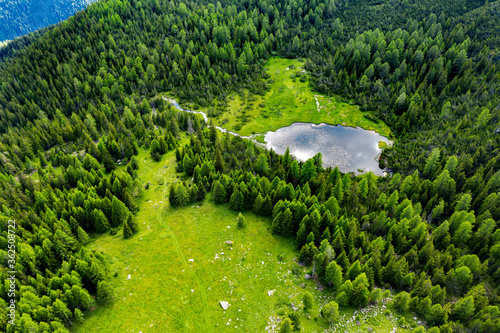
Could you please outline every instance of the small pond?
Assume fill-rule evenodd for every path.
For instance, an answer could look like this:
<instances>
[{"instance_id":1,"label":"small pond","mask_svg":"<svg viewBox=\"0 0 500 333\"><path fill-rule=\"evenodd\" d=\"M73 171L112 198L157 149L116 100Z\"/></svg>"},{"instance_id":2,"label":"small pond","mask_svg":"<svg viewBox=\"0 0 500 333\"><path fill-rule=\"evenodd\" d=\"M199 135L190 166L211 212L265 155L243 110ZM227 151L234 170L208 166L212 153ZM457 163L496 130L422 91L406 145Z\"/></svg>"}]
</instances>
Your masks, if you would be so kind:
<instances>
[{"instance_id":1,"label":"small pond","mask_svg":"<svg viewBox=\"0 0 500 333\"><path fill-rule=\"evenodd\" d=\"M321 153L324 167L333 167L338 166L339 170L343 172L351 172L360 173L358 169L364 172L372 171L376 175L382 176L385 173L378 167L378 159L381 152L379 145L380 140L390 144L390 140L373 131L337 125L302 123L295 123L290 126L278 129L276 132L268 132L264 138L267 143L267 149L273 149L280 154L284 154L289 146L291 154L301 161L305 161L318 153Z\"/></svg>"}]
</instances>

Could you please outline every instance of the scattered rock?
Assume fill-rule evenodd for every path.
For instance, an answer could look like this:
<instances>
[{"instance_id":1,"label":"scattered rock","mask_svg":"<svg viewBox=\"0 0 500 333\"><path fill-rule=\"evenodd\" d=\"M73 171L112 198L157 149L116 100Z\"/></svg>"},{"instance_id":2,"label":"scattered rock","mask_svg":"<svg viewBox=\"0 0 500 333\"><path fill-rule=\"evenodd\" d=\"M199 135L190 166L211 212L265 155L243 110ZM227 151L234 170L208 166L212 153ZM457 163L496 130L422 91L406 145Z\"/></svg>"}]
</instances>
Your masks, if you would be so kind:
<instances>
[{"instance_id":1,"label":"scattered rock","mask_svg":"<svg viewBox=\"0 0 500 333\"><path fill-rule=\"evenodd\" d=\"M225 301L221 301L219 302L221 306L223 309L223 310L227 310L229 306L229 303Z\"/></svg>"},{"instance_id":2,"label":"scattered rock","mask_svg":"<svg viewBox=\"0 0 500 333\"><path fill-rule=\"evenodd\" d=\"M190 259L187 261L191 262L194 262L194 259Z\"/></svg>"},{"instance_id":3,"label":"scattered rock","mask_svg":"<svg viewBox=\"0 0 500 333\"><path fill-rule=\"evenodd\" d=\"M234 241L226 241L225 243L228 245L232 246L234 243Z\"/></svg>"},{"instance_id":4,"label":"scattered rock","mask_svg":"<svg viewBox=\"0 0 500 333\"><path fill-rule=\"evenodd\" d=\"M268 296L272 296L274 294L274 290L271 290L267 292L268 294Z\"/></svg>"},{"instance_id":5,"label":"scattered rock","mask_svg":"<svg viewBox=\"0 0 500 333\"><path fill-rule=\"evenodd\" d=\"M127 278L127 280L130 280L131 279L131 275L129 274Z\"/></svg>"},{"instance_id":6,"label":"scattered rock","mask_svg":"<svg viewBox=\"0 0 500 333\"><path fill-rule=\"evenodd\" d=\"M307 274L305 275L305 279L310 279L313 277L311 275Z\"/></svg>"},{"instance_id":7,"label":"scattered rock","mask_svg":"<svg viewBox=\"0 0 500 333\"><path fill-rule=\"evenodd\" d=\"M373 330L373 328L369 327L366 329L370 332L374 331Z\"/></svg>"},{"instance_id":8,"label":"scattered rock","mask_svg":"<svg viewBox=\"0 0 500 333\"><path fill-rule=\"evenodd\" d=\"M358 321L356 321L356 325L359 326L362 324Z\"/></svg>"}]
</instances>

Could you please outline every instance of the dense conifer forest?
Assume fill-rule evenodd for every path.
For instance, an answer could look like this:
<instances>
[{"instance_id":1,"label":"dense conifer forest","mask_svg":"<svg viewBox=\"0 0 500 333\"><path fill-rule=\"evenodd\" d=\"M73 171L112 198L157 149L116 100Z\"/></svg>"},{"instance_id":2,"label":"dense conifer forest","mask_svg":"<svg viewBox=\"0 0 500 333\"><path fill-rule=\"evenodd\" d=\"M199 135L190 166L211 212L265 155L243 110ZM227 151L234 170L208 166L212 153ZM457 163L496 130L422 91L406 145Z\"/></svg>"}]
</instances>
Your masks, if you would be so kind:
<instances>
[{"instance_id":1,"label":"dense conifer forest","mask_svg":"<svg viewBox=\"0 0 500 333\"><path fill-rule=\"evenodd\" d=\"M37 0L27 0L23 1L13 0L4 0L0 5L0 42L13 39L37 30L57 23L68 18L76 12L83 9L93 1L89 0L51 0L47 1Z\"/></svg>"},{"instance_id":2,"label":"dense conifer forest","mask_svg":"<svg viewBox=\"0 0 500 333\"><path fill-rule=\"evenodd\" d=\"M332 286L337 306L363 307L380 299L380 287L394 290L394 308L419 314L429 332L498 332L500 325L500 228L500 45L499 2L431 0L378 1L294 0L151 1L102 0L54 27L13 41L0 50L0 280L0 332L67 332L71 326L84 320L87 310L113 302L113 287L107 280L113 274L103 253L85 247L90 236L123 229L123 237L132 237L140 228L134 216L149 179L139 179L137 156L140 146L148 149L154 160L173 150L183 180L169 186L168 201L173 206L184 206L208 199L237 211L251 210L272 220L271 233L296 240L299 261L314 267L315 277L325 285ZM315 91L340 96L372 111L371 120L387 122L395 136L394 145L384 150L379 163L391 176L342 174L337 168L323 168L321 153L303 164L288 153L281 156L248 140L219 132L199 116L178 111L157 94L167 92L198 107L225 106L229 94L246 89L256 94L264 94L270 85L262 64L272 56L305 59L305 69ZM8 325L8 270L18 271L17 326ZM8 267L8 220L16 219L17 260L15 267ZM180 133L187 133L189 140L181 145Z\"/></svg>"}]
</instances>

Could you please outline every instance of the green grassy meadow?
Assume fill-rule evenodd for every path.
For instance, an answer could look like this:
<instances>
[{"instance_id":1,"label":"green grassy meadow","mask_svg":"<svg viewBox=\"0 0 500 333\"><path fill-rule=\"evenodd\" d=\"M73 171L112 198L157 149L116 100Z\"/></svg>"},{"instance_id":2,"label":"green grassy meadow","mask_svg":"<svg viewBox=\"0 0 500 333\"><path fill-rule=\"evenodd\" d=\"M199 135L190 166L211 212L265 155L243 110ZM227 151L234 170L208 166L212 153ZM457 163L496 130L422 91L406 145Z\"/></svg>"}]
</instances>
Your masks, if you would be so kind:
<instances>
[{"instance_id":1,"label":"green grassy meadow","mask_svg":"<svg viewBox=\"0 0 500 333\"><path fill-rule=\"evenodd\" d=\"M247 91L229 96L226 110L215 120L215 124L245 136L277 130L282 127L288 126L296 122L302 122L336 124L373 130L386 137L390 137L391 131L389 127L381 121L377 124L363 116L370 112L360 110L359 106L351 104L334 97L329 97L313 91L303 66L304 62L298 59L286 59L274 57L265 64L265 68L270 77L268 83L270 90L263 96L252 94Z\"/></svg>"},{"instance_id":2,"label":"green grassy meadow","mask_svg":"<svg viewBox=\"0 0 500 333\"><path fill-rule=\"evenodd\" d=\"M88 247L105 253L110 263L112 277L111 281L116 290L115 302L109 306L97 306L96 310L86 314L85 322L72 328L73 332L83 333L140 332L277 332L272 323L285 313L290 312L292 303L299 308L303 332L331 331L322 318L316 318L322 306L333 299L333 293L327 288L320 291L315 282L304 278L307 269L298 265L294 260L298 253L292 240L270 235L270 219L257 216L250 212L244 212L248 227L241 229L236 228L237 213L226 207L213 204L208 196L203 203L181 208L171 208L165 196L169 185L178 179L175 170L175 156L171 151L158 163L152 161L147 151L141 150L139 176L144 183L150 181L150 188L145 191L137 217L140 227L140 232L129 239L123 239L121 231L113 236L107 234L94 238ZM343 318L337 323L349 331L375 324L374 319L363 321L360 327L346 321L353 316L353 309L342 309ZM315 297L315 307L308 316L302 311L301 296L308 289ZM394 327L394 320L380 314L376 319L377 331L388 332ZM227 301L230 305L226 312L221 307L218 301ZM278 260L278 255L285 255L282 262ZM225 241L235 241L231 247ZM272 290L274 295L267 295Z\"/></svg>"}]
</instances>

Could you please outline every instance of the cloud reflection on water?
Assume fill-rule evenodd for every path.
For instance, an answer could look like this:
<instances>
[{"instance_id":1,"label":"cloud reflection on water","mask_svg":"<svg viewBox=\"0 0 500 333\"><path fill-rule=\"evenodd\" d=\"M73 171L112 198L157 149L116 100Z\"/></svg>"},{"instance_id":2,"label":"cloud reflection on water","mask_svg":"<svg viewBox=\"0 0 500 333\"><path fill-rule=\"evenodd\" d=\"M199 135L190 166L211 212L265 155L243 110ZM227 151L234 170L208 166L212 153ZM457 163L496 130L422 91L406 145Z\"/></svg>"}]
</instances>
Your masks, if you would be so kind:
<instances>
[{"instance_id":1,"label":"cloud reflection on water","mask_svg":"<svg viewBox=\"0 0 500 333\"><path fill-rule=\"evenodd\" d=\"M284 154L286 147L289 147L291 154L301 161L305 161L319 152L322 153L324 166L338 166L341 171L346 172L352 171L357 173L358 168L367 171L371 171L378 175L382 175L383 171L378 167L378 163L375 159L380 154L381 150L378 146L378 141L390 142L388 139L373 131L369 131L359 128L346 127L338 125L337 126L322 124L317 125L308 123L295 123L290 126L278 129L276 132L269 132L265 135L265 139L268 149L273 148L278 154Z\"/></svg>"}]
</instances>

